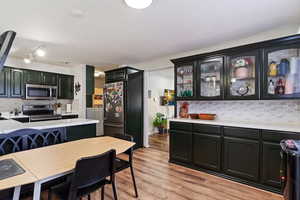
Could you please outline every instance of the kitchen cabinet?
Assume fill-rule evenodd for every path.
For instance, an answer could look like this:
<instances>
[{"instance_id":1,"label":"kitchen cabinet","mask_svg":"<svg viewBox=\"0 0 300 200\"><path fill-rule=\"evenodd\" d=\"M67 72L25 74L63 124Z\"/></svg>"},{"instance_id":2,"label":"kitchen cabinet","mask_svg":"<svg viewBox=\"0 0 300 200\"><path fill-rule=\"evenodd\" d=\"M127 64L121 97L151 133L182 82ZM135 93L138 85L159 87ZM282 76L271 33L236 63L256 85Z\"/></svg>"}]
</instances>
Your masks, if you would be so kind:
<instances>
[{"instance_id":1,"label":"kitchen cabinet","mask_svg":"<svg viewBox=\"0 0 300 200\"><path fill-rule=\"evenodd\" d=\"M54 73L42 72L42 81L44 82L42 82L44 85L57 86L57 74Z\"/></svg>"},{"instance_id":2,"label":"kitchen cabinet","mask_svg":"<svg viewBox=\"0 0 300 200\"><path fill-rule=\"evenodd\" d=\"M259 74L261 67L259 55L260 55L258 50L242 53L235 53L227 57L228 61L226 71L227 83L226 94L226 99L230 99L234 100L236 99L240 100L245 99L259 99Z\"/></svg>"},{"instance_id":3,"label":"kitchen cabinet","mask_svg":"<svg viewBox=\"0 0 300 200\"><path fill-rule=\"evenodd\" d=\"M95 84L94 73L95 75L95 67L91 66L88 66L87 64L86 69L86 95L92 95L94 94Z\"/></svg>"},{"instance_id":4,"label":"kitchen cabinet","mask_svg":"<svg viewBox=\"0 0 300 200\"><path fill-rule=\"evenodd\" d=\"M1 71L0 72L0 97L9 97L10 93L10 69L6 67L3 67L5 68Z\"/></svg>"},{"instance_id":5,"label":"kitchen cabinet","mask_svg":"<svg viewBox=\"0 0 300 200\"><path fill-rule=\"evenodd\" d=\"M24 70L24 83L27 84L33 84L42 85L43 83L43 79L42 72L40 71L28 70Z\"/></svg>"},{"instance_id":6,"label":"kitchen cabinet","mask_svg":"<svg viewBox=\"0 0 300 200\"><path fill-rule=\"evenodd\" d=\"M221 137L217 135L213 135L197 133L193 133L193 163L198 166L208 169L214 170L216 171L220 171L221 167Z\"/></svg>"},{"instance_id":7,"label":"kitchen cabinet","mask_svg":"<svg viewBox=\"0 0 300 200\"><path fill-rule=\"evenodd\" d=\"M264 62L263 79L264 77L263 86L263 93L262 95L264 99L289 99L300 98L300 43L295 44L283 45L264 49Z\"/></svg>"},{"instance_id":8,"label":"kitchen cabinet","mask_svg":"<svg viewBox=\"0 0 300 200\"><path fill-rule=\"evenodd\" d=\"M176 98L177 100L184 99L192 99L196 97L196 62L191 62L189 63L179 64L175 66L175 82Z\"/></svg>"},{"instance_id":9,"label":"kitchen cabinet","mask_svg":"<svg viewBox=\"0 0 300 200\"><path fill-rule=\"evenodd\" d=\"M12 67L10 74L10 97L15 98L20 98L24 96L24 86L23 75L23 71L18 69L13 69Z\"/></svg>"},{"instance_id":10,"label":"kitchen cabinet","mask_svg":"<svg viewBox=\"0 0 300 200\"><path fill-rule=\"evenodd\" d=\"M66 128L67 141L72 141L89 138L96 137L96 124L91 124L87 125L71 126Z\"/></svg>"},{"instance_id":11,"label":"kitchen cabinet","mask_svg":"<svg viewBox=\"0 0 300 200\"><path fill-rule=\"evenodd\" d=\"M197 97L200 99L223 99L224 95L223 82L224 73L223 75L224 67L223 57L215 57L217 58L212 58L199 61L199 63L197 67L197 86L196 84L197 92Z\"/></svg>"},{"instance_id":12,"label":"kitchen cabinet","mask_svg":"<svg viewBox=\"0 0 300 200\"><path fill-rule=\"evenodd\" d=\"M258 141L246 139L225 137L224 140L224 171L226 174L241 178L246 179L253 181L258 181L259 171L259 143Z\"/></svg>"},{"instance_id":13,"label":"kitchen cabinet","mask_svg":"<svg viewBox=\"0 0 300 200\"><path fill-rule=\"evenodd\" d=\"M74 99L74 76L67 75L63 75L59 74L58 77L58 99Z\"/></svg>"},{"instance_id":14,"label":"kitchen cabinet","mask_svg":"<svg viewBox=\"0 0 300 200\"><path fill-rule=\"evenodd\" d=\"M193 136L191 132L175 130L170 130L170 145L171 159L177 160L182 162L189 163L192 161L192 144Z\"/></svg>"}]
</instances>

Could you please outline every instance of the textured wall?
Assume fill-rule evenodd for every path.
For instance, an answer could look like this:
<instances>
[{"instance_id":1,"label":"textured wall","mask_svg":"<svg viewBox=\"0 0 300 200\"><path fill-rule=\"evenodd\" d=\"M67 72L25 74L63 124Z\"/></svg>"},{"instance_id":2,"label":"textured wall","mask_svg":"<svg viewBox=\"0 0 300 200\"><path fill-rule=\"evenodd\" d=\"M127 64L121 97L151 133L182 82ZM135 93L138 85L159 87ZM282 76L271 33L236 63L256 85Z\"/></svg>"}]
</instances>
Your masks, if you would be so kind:
<instances>
[{"instance_id":1,"label":"textured wall","mask_svg":"<svg viewBox=\"0 0 300 200\"><path fill-rule=\"evenodd\" d=\"M254 122L269 123L300 123L300 100L278 100L258 101L251 100L247 101L189 101L189 113L213 113L217 114L217 118L221 120L248 121ZM184 101L180 101L177 105L177 109L179 113L179 106Z\"/></svg>"}]
</instances>

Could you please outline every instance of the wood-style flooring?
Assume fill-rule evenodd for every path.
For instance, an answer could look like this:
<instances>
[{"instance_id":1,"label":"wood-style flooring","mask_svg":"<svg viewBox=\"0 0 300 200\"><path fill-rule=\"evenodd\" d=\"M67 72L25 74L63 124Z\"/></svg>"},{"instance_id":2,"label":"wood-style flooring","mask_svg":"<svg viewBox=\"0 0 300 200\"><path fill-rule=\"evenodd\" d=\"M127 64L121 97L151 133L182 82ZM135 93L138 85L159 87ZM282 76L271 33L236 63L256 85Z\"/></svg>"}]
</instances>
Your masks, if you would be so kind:
<instances>
[{"instance_id":1,"label":"wood-style flooring","mask_svg":"<svg viewBox=\"0 0 300 200\"><path fill-rule=\"evenodd\" d=\"M268 192L251 187L228 180L204 173L176 165L168 163L168 153L151 148L143 148L135 151L134 156L134 163L136 179L138 187L139 198L134 198L134 191L129 170L126 170L117 174L117 185L119 200L132 200L136 199L143 200L283 200L283 198L279 195ZM106 186L105 200L113 199L112 198L111 186ZM92 200L100 200L99 192L92 193ZM46 191L43 195L43 199L47 199Z\"/></svg>"},{"instance_id":2,"label":"wood-style flooring","mask_svg":"<svg viewBox=\"0 0 300 200\"><path fill-rule=\"evenodd\" d=\"M159 134L160 133L155 133L149 136L149 145L152 149L153 148L157 150L160 150L165 152L169 152L169 133Z\"/></svg>"}]
</instances>

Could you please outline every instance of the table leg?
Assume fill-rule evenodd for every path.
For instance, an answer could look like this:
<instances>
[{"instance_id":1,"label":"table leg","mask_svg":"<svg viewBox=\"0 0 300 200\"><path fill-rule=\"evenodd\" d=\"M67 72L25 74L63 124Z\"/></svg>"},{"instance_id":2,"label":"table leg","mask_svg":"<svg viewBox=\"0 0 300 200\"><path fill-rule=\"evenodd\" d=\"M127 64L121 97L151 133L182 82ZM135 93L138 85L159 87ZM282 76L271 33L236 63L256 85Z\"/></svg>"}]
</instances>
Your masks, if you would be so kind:
<instances>
[{"instance_id":1,"label":"table leg","mask_svg":"<svg viewBox=\"0 0 300 200\"><path fill-rule=\"evenodd\" d=\"M21 186L16 186L14 189L13 200L19 200L20 194Z\"/></svg>"},{"instance_id":2,"label":"table leg","mask_svg":"<svg viewBox=\"0 0 300 200\"><path fill-rule=\"evenodd\" d=\"M41 183L42 182L38 181L34 183L34 189L33 200L40 200L41 190Z\"/></svg>"}]
</instances>

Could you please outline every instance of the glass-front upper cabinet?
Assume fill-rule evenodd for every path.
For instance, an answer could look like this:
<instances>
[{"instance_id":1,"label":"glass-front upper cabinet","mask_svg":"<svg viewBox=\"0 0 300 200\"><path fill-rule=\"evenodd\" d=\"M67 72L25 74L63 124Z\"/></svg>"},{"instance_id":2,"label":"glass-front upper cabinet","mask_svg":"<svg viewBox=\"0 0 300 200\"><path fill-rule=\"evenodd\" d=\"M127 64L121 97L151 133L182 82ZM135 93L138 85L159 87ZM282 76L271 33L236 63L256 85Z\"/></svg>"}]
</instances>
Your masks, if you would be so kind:
<instances>
[{"instance_id":1,"label":"glass-front upper cabinet","mask_svg":"<svg viewBox=\"0 0 300 200\"><path fill-rule=\"evenodd\" d=\"M197 83L198 97L201 99L223 99L223 69L224 71L223 62L224 64L222 56L217 58L213 58L200 61L199 62L197 71L198 75Z\"/></svg>"},{"instance_id":2,"label":"glass-front upper cabinet","mask_svg":"<svg viewBox=\"0 0 300 200\"><path fill-rule=\"evenodd\" d=\"M176 98L183 99L190 99L194 98L195 94L195 84L194 80L195 72L195 64L193 61L192 63L184 64L180 65L175 67L175 80L176 94Z\"/></svg>"},{"instance_id":3,"label":"glass-front upper cabinet","mask_svg":"<svg viewBox=\"0 0 300 200\"><path fill-rule=\"evenodd\" d=\"M262 93L264 99L293 98L300 98L300 45L291 45L289 46L283 46L276 48L272 48L266 49L264 54L265 58L264 67L264 80L263 95Z\"/></svg>"},{"instance_id":4,"label":"glass-front upper cabinet","mask_svg":"<svg viewBox=\"0 0 300 200\"><path fill-rule=\"evenodd\" d=\"M227 88L226 99L259 99L259 91L258 87L259 79L259 71L260 67L259 60L259 51L252 51L254 52L243 53L228 57L227 70Z\"/></svg>"}]
</instances>

